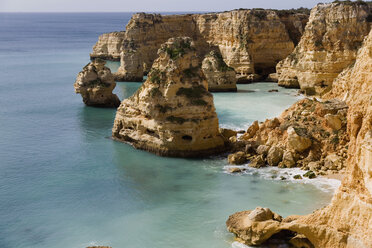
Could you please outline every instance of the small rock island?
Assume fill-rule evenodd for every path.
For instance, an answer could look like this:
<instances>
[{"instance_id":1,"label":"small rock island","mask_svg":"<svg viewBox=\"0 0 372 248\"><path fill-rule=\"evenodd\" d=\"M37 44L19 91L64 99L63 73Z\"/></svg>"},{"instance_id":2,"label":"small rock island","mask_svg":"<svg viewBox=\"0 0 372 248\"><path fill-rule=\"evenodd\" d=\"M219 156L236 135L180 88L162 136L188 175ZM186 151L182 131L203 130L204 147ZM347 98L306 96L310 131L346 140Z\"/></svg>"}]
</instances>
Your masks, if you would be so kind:
<instances>
[{"instance_id":1,"label":"small rock island","mask_svg":"<svg viewBox=\"0 0 372 248\"><path fill-rule=\"evenodd\" d=\"M207 82L202 72L199 58L191 38L186 37L170 38L158 51L158 57L153 64L146 81L134 95L122 102L117 112L112 133L114 138L118 140L128 142L137 148L146 150L164 156L187 157L199 157L213 154L224 150L224 141L218 127L218 120L213 101L213 95L207 91Z\"/></svg>"},{"instance_id":2,"label":"small rock island","mask_svg":"<svg viewBox=\"0 0 372 248\"><path fill-rule=\"evenodd\" d=\"M74 85L75 91L77 94L81 94L83 101L87 106L116 108L120 105L120 101L117 95L113 94L112 92L116 85L116 83L110 69L105 66L105 61L101 59L94 59L93 61L86 65L83 69L78 75Z\"/></svg>"}]
</instances>

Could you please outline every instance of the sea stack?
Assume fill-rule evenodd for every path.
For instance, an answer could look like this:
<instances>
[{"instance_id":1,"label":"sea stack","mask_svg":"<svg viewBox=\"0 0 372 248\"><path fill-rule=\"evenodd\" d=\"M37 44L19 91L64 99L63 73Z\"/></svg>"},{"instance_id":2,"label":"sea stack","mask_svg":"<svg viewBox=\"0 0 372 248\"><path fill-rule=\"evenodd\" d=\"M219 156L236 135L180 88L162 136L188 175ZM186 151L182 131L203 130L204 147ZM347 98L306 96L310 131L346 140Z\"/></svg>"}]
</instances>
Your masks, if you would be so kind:
<instances>
[{"instance_id":1,"label":"sea stack","mask_svg":"<svg viewBox=\"0 0 372 248\"><path fill-rule=\"evenodd\" d=\"M74 85L75 91L77 94L81 94L84 103L89 106L100 107L109 107L116 108L120 105L120 101L117 95L113 94L112 92L116 85L114 78L109 68L105 67L105 61L101 59L94 59L91 63L87 64L83 69L78 75Z\"/></svg>"},{"instance_id":2,"label":"sea stack","mask_svg":"<svg viewBox=\"0 0 372 248\"><path fill-rule=\"evenodd\" d=\"M162 45L158 52L159 57L155 60L149 73L148 78L139 90L132 96L122 102L117 112L113 129L113 138L131 143L134 147L152 152L162 156L185 157L196 157L207 156L222 151L224 147L224 142L218 128L218 120L213 101L213 97L207 90L207 82L201 69L200 61L198 57L191 38L184 37L170 39Z\"/></svg>"},{"instance_id":3,"label":"sea stack","mask_svg":"<svg viewBox=\"0 0 372 248\"><path fill-rule=\"evenodd\" d=\"M208 91L213 92L220 92L237 91L236 83L237 81L236 74L233 68L228 66L223 60L222 55L217 51L212 51L204 58L202 65L202 69L208 83Z\"/></svg>"}]
</instances>

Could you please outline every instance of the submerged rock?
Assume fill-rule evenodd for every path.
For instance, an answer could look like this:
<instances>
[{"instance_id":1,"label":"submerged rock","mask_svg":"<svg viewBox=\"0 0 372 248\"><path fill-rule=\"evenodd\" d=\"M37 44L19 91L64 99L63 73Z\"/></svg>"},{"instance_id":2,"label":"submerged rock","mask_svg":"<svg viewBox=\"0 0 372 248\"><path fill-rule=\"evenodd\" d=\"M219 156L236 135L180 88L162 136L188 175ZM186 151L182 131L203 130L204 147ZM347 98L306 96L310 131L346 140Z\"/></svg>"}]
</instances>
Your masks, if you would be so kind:
<instances>
[{"instance_id":1,"label":"submerged rock","mask_svg":"<svg viewBox=\"0 0 372 248\"><path fill-rule=\"evenodd\" d=\"M306 172L303 176L304 177L306 177L310 179L316 178L316 174L312 171L310 171Z\"/></svg>"},{"instance_id":2,"label":"submerged rock","mask_svg":"<svg viewBox=\"0 0 372 248\"><path fill-rule=\"evenodd\" d=\"M231 173L240 173L245 171L247 169L243 168L236 167L232 167L227 170Z\"/></svg>"},{"instance_id":3,"label":"submerged rock","mask_svg":"<svg viewBox=\"0 0 372 248\"><path fill-rule=\"evenodd\" d=\"M114 78L109 68L105 67L105 61L100 59L94 59L91 63L87 64L83 69L78 75L74 85L75 91L77 94L81 94L84 103L89 106L100 107L111 107L115 108L120 105L120 101L117 95L113 94L112 92L116 85Z\"/></svg>"},{"instance_id":4,"label":"submerged rock","mask_svg":"<svg viewBox=\"0 0 372 248\"><path fill-rule=\"evenodd\" d=\"M210 155L224 150L224 140L218 129L218 120L213 101L213 97L207 90L207 83L200 67L200 63L191 39L187 37L170 38L158 51L159 58L154 63L146 81L134 95L123 101L117 111L112 134L115 139L131 143L134 147L150 151L162 156L191 157L197 157Z\"/></svg>"},{"instance_id":5,"label":"submerged rock","mask_svg":"<svg viewBox=\"0 0 372 248\"><path fill-rule=\"evenodd\" d=\"M208 83L208 91L213 92L220 92L237 91L236 82L237 81L236 74L233 68L227 66L222 57L220 53L216 51L212 51L207 55L203 61L202 65L202 69Z\"/></svg>"},{"instance_id":6,"label":"submerged rock","mask_svg":"<svg viewBox=\"0 0 372 248\"><path fill-rule=\"evenodd\" d=\"M235 154L230 154L228 157L228 162L231 164L238 165L245 164L243 163L247 162L247 158L245 153L240 151L241 152L233 153Z\"/></svg>"}]
</instances>

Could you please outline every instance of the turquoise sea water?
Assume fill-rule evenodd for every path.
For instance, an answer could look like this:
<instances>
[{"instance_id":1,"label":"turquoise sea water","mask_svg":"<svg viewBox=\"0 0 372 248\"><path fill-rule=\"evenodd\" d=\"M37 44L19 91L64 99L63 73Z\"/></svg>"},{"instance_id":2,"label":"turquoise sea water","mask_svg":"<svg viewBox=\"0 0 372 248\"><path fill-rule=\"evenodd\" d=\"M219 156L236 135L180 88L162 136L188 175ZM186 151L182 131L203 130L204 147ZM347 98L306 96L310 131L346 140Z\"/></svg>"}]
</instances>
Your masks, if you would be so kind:
<instances>
[{"instance_id":1,"label":"turquoise sea water","mask_svg":"<svg viewBox=\"0 0 372 248\"><path fill-rule=\"evenodd\" d=\"M316 183L297 183L272 179L276 172L269 168L264 170L249 170L246 174L234 175L226 173L227 160L220 157L201 160L162 158L110 139L115 110L85 107L79 95L75 95L73 85L76 75L89 60L89 53L100 33L123 29L131 14L127 13L95 14L0 14L0 247L5 248L77 248L92 245L109 245L115 248L169 248L173 247L194 248L202 247L225 248L232 246L233 238L226 230L224 223L229 215L235 212L260 206L268 207L285 216L291 214L306 214L329 203L333 189L332 184L319 179ZM216 106L221 126L245 130L252 121L276 116L297 99L295 91L279 88L274 84L262 83L239 86L239 93L214 93ZM115 91L121 99L130 96L139 87L141 83L119 83ZM268 89L278 88L280 93L269 93Z\"/></svg>"}]
</instances>

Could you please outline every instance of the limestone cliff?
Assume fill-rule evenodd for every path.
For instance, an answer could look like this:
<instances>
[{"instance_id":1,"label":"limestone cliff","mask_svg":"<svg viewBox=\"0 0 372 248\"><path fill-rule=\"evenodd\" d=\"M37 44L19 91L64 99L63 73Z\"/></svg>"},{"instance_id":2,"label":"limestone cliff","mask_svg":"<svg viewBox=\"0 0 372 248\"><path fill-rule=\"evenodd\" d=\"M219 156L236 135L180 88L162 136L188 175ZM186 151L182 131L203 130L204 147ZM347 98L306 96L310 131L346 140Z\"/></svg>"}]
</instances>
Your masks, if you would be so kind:
<instances>
[{"instance_id":1,"label":"limestone cliff","mask_svg":"<svg viewBox=\"0 0 372 248\"><path fill-rule=\"evenodd\" d=\"M94 59L91 63L87 64L83 69L78 75L74 87L76 93L81 94L84 103L89 106L102 107L117 107L120 105L120 101L117 95L113 94L112 92L116 85L114 78L109 68L105 67L105 61L98 59Z\"/></svg>"},{"instance_id":2,"label":"limestone cliff","mask_svg":"<svg viewBox=\"0 0 372 248\"><path fill-rule=\"evenodd\" d=\"M277 65L277 72L279 76L278 84L282 86L298 88L304 89L309 94L321 94L330 89L333 81L341 71L354 62L358 51L364 38L369 32L371 24L371 8L369 3L358 2L341 2L326 4L319 4L312 9L310 17L300 42L294 51L284 60Z\"/></svg>"},{"instance_id":3,"label":"limestone cliff","mask_svg":"<svg viewBox=\"0 0 372 248\"><path fill-rule=\"evenodd\" d=\"M93 52L89 55L92 59L97 58L99 58L111 60L120 60L120 53L121 53L124 40L125 36L125 32L123 31L121 32L115 32L107 33L100 35L98 41L93 48Z\"/></svg>"},{"instance_id":4,"label":"limestone cliff","mask_svg":"<svg viewBox=\"0 0 372 248\"><path fill-rule=\"evenodd\" d=\"M158 57L153 64L146 81L140 89L132 96L122 102L117 112L113 129L113 137L119 140L129 142L135 147L153 152L159 155L183 157L195 157L208 155L224 150L224 142L218 128L218 121L213 102L213 97L207 90L207 83L200 67L200 62L191 39L187 37L182 38L170 38L158 51Z\"/></svg>"},{"instance_id":5,"label":"limestone cliff","mask_svg":"<svg viewBox=\"0 0 372 248\"><path fill-rule=\"evenodd\" d=\"M236 74L233 68L227 66L219 52L213 51L207 55L203 61L202 66L202 70L207 80L208 84L208 91L212 92L216 92L237 91L236 82L237 81Z\"/></svg>"},{"instance_id":6,"label":"limestone cliff","mask_svg":"<svg viewBox=\"0 0 372 248\"><path fill-rule=\"evenodd\" d=\"M372 34L371 31L358 53L355 64L346 69L334 82L334 87L327 97L340 97L344 99L349 107L347 118L348 122L347 128L350 140L348 149L347 170L342 184L334 196L330 205L307 216L290 216L283 220L276 218L271 214L266 214L264 219L254 219L250 211L237 213L231 216L227 223L229 230L235 233L240 241L249 244L265 242L272 235L286 229L286 234L292 236L300 233L304 241L308 241L316 247L329 248L338 247L342 248L351 247L360 248L372 246L372 121Z\"/></svg>"},{"instance_id":7,"label":"limestone cliff","mask_svg":"<svg viewBox=\"0 0 372 248\"><path fill-rule=\"evenodd\" d=\"M128 81L141 81L143 75L149 71L153 62L157 57L157 51L162 43L172 37L183 36L190 36L194 41L197 52L201 59L213 49L218 49L227 65L232 67L239 74L242 82L251 80L250 74L256 73L266 75L275 71L276 64L290 54L298 41L298 37L302 32L308 15L299 13L279 14L279 11L258 9L248 10L241 9L220 13L177 15L165 15L140 13L133 15L126 28L121 49L121 66L117 74L118 79ZM117 50L113 56L108 49L106 56L100 47L105 47L108 42L103 42L106 38L102 37L95 47L93 54L99 54L103 57L117 57Z\"/></svg>"}]
</instances>

